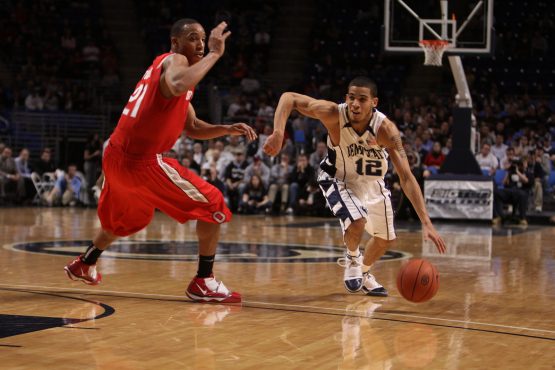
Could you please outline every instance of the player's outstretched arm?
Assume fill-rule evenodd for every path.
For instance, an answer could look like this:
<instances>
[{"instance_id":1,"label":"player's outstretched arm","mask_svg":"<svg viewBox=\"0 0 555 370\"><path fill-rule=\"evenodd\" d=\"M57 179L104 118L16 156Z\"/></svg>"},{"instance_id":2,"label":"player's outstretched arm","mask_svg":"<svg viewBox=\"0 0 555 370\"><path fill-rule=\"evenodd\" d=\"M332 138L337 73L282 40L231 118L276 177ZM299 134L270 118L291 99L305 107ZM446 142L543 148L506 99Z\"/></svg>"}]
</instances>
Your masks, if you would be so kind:
<instances>
[{"instance_id":1,"label":"player's outstretched arm","mask_svg":"<svg viewBox=\"0 0 555 370\"><path fill-rule=\"evenodd\" d=\"M423 229L423 233L426 240L431 239L434 243L440 253L444 253L446 249L445 243L439 234L435 229L430 219L425 206L425 202L419 185L412 173L401 139L400 133L394 123L387 119L385 119L380 128L378 134L378 144L386 148L400 180L401 187L413 206L421 221Z\"/></svg>"},{"instance_id":2,"label":"player's outstretched arm","mask_svg":"<svg viewBox=\"0 0 555 370\"><path fill-rule=\"evenodd\" d=\"M193 106L189 105L187 117L185 125L185 131L188 136L194 139L206 140L228 135L241 135L246 137L249 142L255 140L257 137L256 133L251 127L244 123L238 123L225 125L211 124L197 118Z\"/></svg>"},{"instance_id":3,"label":"player's outstretched arm","mask_svg":"<svg viewBox=\"0 0 555 370\"><path fill-rule=\"evenodd\" d=\"M264 145L263 149L265 153L271 156L277 155L281 149L285 127L288 118L292 111L296 110L303 115L312 118L320 120L328 130L333 130L338 121L338 111L337 104L324 100L318 100L308 96L291 92L286 92L281 95L274 117L274 130L273 134L269 136Z\"/></svg>"},{"instance_id":4,"label":"player's outstretched arm","mask_svg":"<svg viewBox=\"0 0 555 370\"><path fill-rule=\"evenodd\" d=\"M180 54L174 54L166 58L163 64L163 72L160 81L160 88L163 95L168 98L182 95L196 86L206 74L215 64L223 54L225 49L225 41L230 34L230 31L224 32L227 26L226 22L222 22L211 31L208 42L209 53L203 59L191 66L186 57Z\"/></svg>"}]
</instances>

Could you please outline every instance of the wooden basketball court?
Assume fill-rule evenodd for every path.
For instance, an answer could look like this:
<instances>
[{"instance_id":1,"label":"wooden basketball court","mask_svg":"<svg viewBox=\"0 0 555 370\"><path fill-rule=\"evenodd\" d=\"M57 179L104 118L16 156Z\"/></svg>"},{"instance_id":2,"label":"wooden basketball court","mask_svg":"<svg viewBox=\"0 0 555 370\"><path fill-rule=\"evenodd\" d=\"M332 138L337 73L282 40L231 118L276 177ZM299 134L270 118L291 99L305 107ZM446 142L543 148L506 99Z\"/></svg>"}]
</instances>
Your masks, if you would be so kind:
<instances>
[{"instance_id":1,"label":"wooden basketball court","mask_svg":"<svg viewBox=\"0 0 555 370\"><path fill-rule=\"evenodd\" d=\"M243 305L204 305L189 302L183 293L196 268L194 223L179 225L160 213L145 231L119 243L101 257L98 269L104 274L102 284L94 288L67 279L62 267L82 250L99 224L94 210L75 209L4 208L0 210L0 348L2 369L201 369L221 368L332 369L554 369L555 357L555 227L494 228L484 225L438 224L449 246L448 257L439 257L422 241L416 224L397 224L398 244L373 270L377 278L391 293L387 299L347 293L342 284L343 270L334 262L343 252L341 231L334 219L289 217L239 216L223 227L221 253L214 271L228 286L243 293ZM405 259L425 255L440 271L440 290L432 301L415 305L401 298L395 287L396 274Z\"/></svg>"}]
</instances>

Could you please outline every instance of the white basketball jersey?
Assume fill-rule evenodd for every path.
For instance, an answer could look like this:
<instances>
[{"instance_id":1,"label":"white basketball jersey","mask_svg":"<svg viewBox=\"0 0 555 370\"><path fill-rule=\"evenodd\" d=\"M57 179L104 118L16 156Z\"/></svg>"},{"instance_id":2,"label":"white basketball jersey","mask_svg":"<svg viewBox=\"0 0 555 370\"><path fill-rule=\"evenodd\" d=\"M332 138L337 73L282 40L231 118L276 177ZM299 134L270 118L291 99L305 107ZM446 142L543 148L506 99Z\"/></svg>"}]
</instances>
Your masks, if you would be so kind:
<instances>
[{"instance_id":1,"label":"white basketball jersey","mask_svg":"<svg viewBox=\"0 0 555 370\"><path fill-rule=\"evenodd\" d=\"M361 136L352 128L348 115L348 107L346 103L338 104L339 114L340 136L339 145L334 146L329 137L327 138L328 155L320 164L321 169L329 175L337 179L345 182L362 181L371 181L383 179L388 169L388 155L385 149L381 147L377 144L377 133L383 121L387 116L375 109L374 110L368 127Z\"/></svg>"}]
</instances>

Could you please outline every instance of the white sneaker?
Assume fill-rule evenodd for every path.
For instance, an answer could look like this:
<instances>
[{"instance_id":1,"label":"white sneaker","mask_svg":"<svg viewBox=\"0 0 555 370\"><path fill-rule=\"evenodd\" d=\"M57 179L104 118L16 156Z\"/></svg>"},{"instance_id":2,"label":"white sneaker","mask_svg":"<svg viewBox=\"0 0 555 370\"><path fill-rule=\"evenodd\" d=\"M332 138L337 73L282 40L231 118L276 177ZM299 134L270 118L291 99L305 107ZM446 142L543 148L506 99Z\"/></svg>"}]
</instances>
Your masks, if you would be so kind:
<instances>
[{"instance_id":1,"label":"white sneaker","mask_svg":"<svg viewBox=\"0 0 555 370\"><path fill-rule=\"evenodd\" d=\"M339 258L337 261L338 265L345 268L344 275L344 285L347 290L352 293L358 292L362 289L363 285L363 275L361 266L362 264L362 254L359 254L356 258L347 253L345 257Z\"/></svg>"},{"instance_id":2,"label":"white sneaker","mask_svg":"<svg viewBox=\"0 0 555 370\"><path fill-rule=\"evenodd\" d=\"M365 294L371 296L388 297L388 292L382 285L377 282L375 278L369 271L364 274L364 280L362 285L362 289Z\"/></svg>"}]
</instances>

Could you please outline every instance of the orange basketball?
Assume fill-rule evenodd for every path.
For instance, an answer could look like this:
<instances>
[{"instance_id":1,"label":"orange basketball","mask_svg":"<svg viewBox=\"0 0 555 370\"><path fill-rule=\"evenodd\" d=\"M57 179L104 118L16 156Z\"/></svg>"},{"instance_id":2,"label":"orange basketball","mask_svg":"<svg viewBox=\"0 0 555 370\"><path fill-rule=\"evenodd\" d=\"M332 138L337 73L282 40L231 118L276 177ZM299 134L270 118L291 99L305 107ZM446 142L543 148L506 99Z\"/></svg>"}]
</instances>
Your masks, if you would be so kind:
<instances>
[{"instance_id":1,"label":"orange basketball","mask_svg":"<svg viewBox=\"0 0 555 370\"><path fill-rule=\"evenodd\" d=\"M421 259L412 259L400 269L397 278L397 287L400 294L406 299L412 302L418 303L427 301L434 297L438 290L439 286L439 274L436 268L429 261Z\"/></svg>"}]
</instances>

